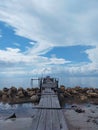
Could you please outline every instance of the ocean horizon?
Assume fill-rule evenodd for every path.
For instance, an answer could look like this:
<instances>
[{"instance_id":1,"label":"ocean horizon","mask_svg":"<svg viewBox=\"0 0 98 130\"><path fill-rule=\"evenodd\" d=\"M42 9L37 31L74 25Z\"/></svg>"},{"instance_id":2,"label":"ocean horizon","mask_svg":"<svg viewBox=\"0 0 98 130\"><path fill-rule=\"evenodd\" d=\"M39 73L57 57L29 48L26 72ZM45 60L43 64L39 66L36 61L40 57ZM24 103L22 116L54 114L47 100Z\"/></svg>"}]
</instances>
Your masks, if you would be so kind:
<instances>
[{"instance_id":1,"label":"ocean horizon","mask_svg":"<svg viewBox=\"0 0 98 130\"><path fill-rule=\"evenodd\" d=\"M98 88L98 78L96 77L66 77L62 78L64 77L59 77L59 86L62 85L66 86L67 87L73 87L77 86L84 87L89 87ZM0 89L5 88L3 87L11 88L9 87L14 86L18 88L19 87L27 88L28 87L37 87L39 86L37 81L35 80L33 83L33 85L31 85L31 77L20 77L14 78L16 77L11 77L3 78L4 77L0 78Z\"/></svg>"}]
</instances>

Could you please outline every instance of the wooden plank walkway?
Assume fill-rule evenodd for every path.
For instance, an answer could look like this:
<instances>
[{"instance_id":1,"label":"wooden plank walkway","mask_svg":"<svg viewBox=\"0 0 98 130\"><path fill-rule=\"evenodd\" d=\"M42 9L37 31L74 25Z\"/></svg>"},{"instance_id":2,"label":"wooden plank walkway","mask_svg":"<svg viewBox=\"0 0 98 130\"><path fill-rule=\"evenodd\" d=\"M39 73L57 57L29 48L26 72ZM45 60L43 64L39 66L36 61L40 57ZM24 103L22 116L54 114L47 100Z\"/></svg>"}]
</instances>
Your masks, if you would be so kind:
<instances>
[{"instance_id":1,"label":"wooden plank walkway","mask_svg":"<svg viewBox=\"0 0 98 130\"><path fill-rule=\"evenodd\" d=\"M49 81L44 84L42 84L42 88L44 85L44 90L42 91L41 98L40 102L38 106L36 106L36 112L34 117L33 118L32 122L33 130L68 130L66 122L62 111L60 106L57 93L56 93L51 89L53 86L54 85L55 87L55 84Z\"/></svg>"}]
</instances>

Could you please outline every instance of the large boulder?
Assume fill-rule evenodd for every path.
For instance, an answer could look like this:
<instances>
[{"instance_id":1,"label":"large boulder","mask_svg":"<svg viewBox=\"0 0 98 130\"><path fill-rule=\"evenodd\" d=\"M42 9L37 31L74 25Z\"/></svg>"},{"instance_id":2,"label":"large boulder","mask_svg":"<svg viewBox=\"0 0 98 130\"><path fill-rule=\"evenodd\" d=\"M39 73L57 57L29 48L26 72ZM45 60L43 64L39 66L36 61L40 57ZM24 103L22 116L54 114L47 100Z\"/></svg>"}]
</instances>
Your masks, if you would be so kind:
<instances>
[{"instance_id":1,"label":"large boulder","mask_svg":"<svg viewBox=\"0 0 98 130\"><path fill-rule=\"evenodd\" d=\"M30 91L29 90L28 95L31 97L36 94L35 91Z\"/></svg>"},{"instance_id":2,"label":"large boulder","mask_svg":"<svg viewBox=\"0 0 98 130\"><path fill-rule=\"evenodd\" d=\"M18 91L17 96L20 98L24 98L25 96L23 92L24 91Z\"/></svg>"},{"instance_id":3,"label":"large boulder","mask_svg":"<svg viewBox=\"0 0 98 130\"><path fill-rule=\"evenodd\" d=\"M8 99L8 95L4 94L2 96L2 101L6 102Z\"/></svg>"},{"instance_id":4,"label":"large boulder","mask_svg":"<svg viewBox=\"0 0 98 130\"><path fill-rule=\"evenodd\" d=\"M18 91L23 91L24 90L21 86L20 88L19 86Z\"/></svg>"},{"instance_id":5,"label":"large boulder","mask_svg":"<svg viewBox=\"0 0 98 130\"><path fill-rule=\"evenodd\" d=\"M32 102L38 102L39 100L39 99L38 95L33 95L31 98Z\"/></svg>"},{"instance_id":6,"label":"large boulder","mask_svg":"<svg viewBox=\"0 0 98 130\"><path fill-rule=\"evenodd\" d=\"M17 88L13 86L10 88L12 92L16 94L17 92Z\"/></svg>"},{"instance_id":7,"label":"large boulder","mask_svg":"<svg viewBox=\"0 0 98 130\"><path fill-rule=\"evenodd\" d=\"M13 87L11 87L8 92L9 99L10 98L14 98L16 96L17 92L17 88Z\"/></svg>"},{"instance_id":8,"label":"large boulder","mask_svg":"<svg viewBox=\"0 0 98 130\"><path fill-rule=\"evenodd\" d=\"M27 88L27 90L26 88L27 92L31 91L31 88Z\"/></svg>"}]
</instances>

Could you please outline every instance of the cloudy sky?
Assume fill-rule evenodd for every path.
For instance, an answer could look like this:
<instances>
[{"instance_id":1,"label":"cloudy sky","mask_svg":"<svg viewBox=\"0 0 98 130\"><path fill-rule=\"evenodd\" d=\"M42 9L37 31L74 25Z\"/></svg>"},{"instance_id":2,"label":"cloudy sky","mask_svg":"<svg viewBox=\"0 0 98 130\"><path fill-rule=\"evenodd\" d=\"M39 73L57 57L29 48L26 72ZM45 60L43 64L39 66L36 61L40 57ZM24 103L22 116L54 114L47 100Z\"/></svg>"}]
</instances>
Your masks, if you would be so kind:
<instances>
[{"instance_id":1,"label":"cloudy sky","mask_svg":"<svg viewBox=\"0 0 98 130\"><path fill-rule=\"evenodd\" d=\"M37 75L48 74L63 74L69 76L98 76L98 0L0 0L0 77L5 76L21 76L32 75L39 74Z\"/></svg>"}]
</instances>

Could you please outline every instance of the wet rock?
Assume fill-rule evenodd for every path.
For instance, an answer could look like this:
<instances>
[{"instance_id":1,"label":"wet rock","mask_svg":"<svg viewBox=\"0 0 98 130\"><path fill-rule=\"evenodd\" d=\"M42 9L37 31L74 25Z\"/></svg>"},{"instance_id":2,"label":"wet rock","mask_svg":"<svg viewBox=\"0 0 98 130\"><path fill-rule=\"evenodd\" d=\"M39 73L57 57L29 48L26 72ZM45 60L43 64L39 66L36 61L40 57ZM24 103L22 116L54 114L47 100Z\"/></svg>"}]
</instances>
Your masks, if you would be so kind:
<instances>
[{"instance_id":1,"label":"wet rock","mask_svg":"<svg viewBox=\"0 0 98 130\"><path fill-rule=\"evenodd\" d=\"M16 118L16 114L14 112L10 117L6 118L9 119Z\"/></svg>"},{"instance_id":2,"label":"wet rock","mask_svg":"<svg viewBox=\"0 0 98 130\"><path fill-rule=\"evenodd\" d=\"M75 112L80 113L84 113L86 111L81 109L81 108L77 108L76 107Z\"/></svg>"},{"instance_id":3,"label":"wet rock","mask_svg":"<svg viewBox=\"0 0 98 130\"><path fill-rule=\"evenodd\" d=\"M39 101L39 97L37 95L33 95L31 98L33 102L35 102Z\"/></svg>"},{"instance_id":4,"label":"wet rock","mask_svg":"<svg viewBox=\"0 0 98 130\"><path fill-rule=\"evenodd\" d=\"M73 105L70 107L74 108L77 108L77 105Z\"/></svg>"}]
</instances>

